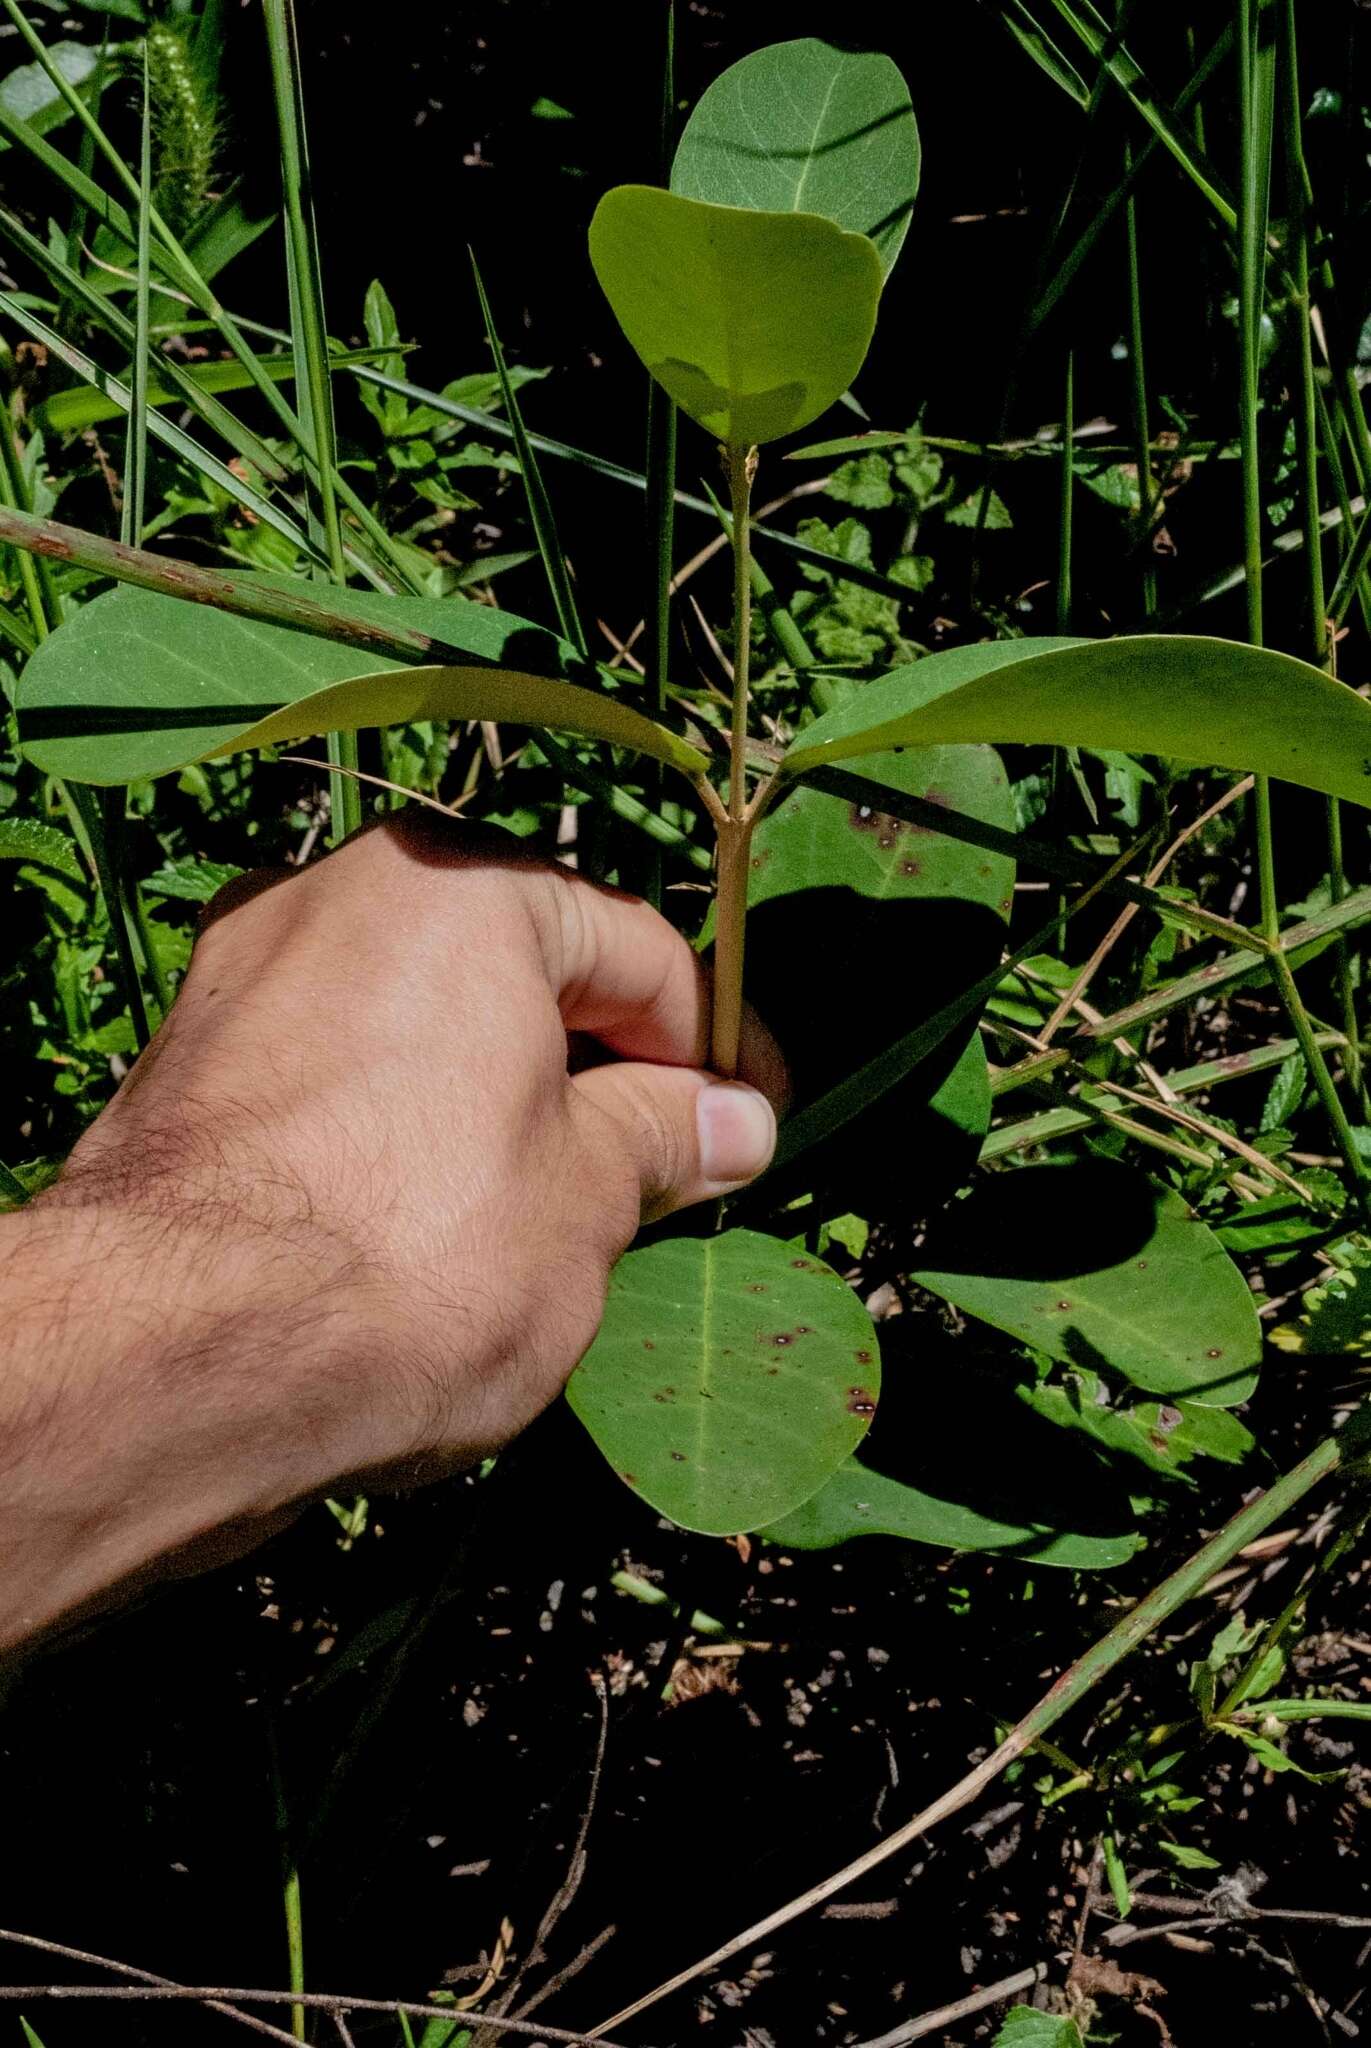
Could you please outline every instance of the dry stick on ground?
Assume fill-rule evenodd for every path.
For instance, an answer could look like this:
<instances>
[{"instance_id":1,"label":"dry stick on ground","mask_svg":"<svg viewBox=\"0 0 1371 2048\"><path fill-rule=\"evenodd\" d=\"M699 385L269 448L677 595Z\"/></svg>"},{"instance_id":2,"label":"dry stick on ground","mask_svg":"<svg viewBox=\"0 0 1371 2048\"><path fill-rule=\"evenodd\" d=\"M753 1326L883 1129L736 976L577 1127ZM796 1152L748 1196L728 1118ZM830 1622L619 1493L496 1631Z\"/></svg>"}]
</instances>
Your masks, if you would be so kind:
<instances>
[{"instance_id":1,"label":"dry stick on ground","mask_svg":"<svg viewBox=\"0 0 1371 2048\"><path fill-rule=\"evenodd\" d=\"M0 1930L0 1941L32 1949L70 1961L135 1979L151 1989L180 1989L173 1981L122 1962L43 1938L8 1930ZM239 2011L218 1999L211 1998L204 2001L210 2008L256 2032L298 2048L298 2042L293 2034L253 2015Z\"/></svg>"},{"instance_id":2,"label":"dry stick on ground","mask_svg":"<svg viewBox=\"0 0 1371 2048\"><path fill-rule=\"evenodd\" d=\"M1177 1098L1168 1081L1125 1036L1119 1036L1112 1041L1114 1050L1136 1067L1163 1102L1174 1102ZM1075 1011L1086 1023L1099 1024L1105 1015L1088 1002L1081 990L1073 989L1062 999L1067 1008ZM1063 1005L1059 1004L1053 1016L1037 1034L1023 1033L1024 1042L1040 1051L1050 1050L1050 1035L1063 1014ZM1026 978L1048 988L1053 985L1025 961L1019 970ZM1112 929L1120 931L1124 922L1121 918Z\"/></svg>"},{"instance_id":3,"label":"dry stick on ground","mask_svg":"<svg viewBox=\"0 0 1371 2048\"><path fill-rule=\"evenodd\" d=\"M1068 1053L1062 1055L1062 1066L1078 1071L1085 1085L1092 1090L1111 1092L1142 1107L1148 1114L1169 1119L1208 1138L1256 1167L1265 1179L1289 1187L1300 1199L1312 1204L1314 1197L1289 1172L1238 1138L1191 1111L1181 1110L1176 1092L1168 1087L1165 1098L1149 1097L1120 1083L1093 1076L1085 1066ZM1083 1096L1073 1097L1069 1106L1122 1130L1142 1142L1206 1168L1213 1163L1207 1155L1111 1111ZM1035 1046L1038 1040L998 1020L990 1027L999 1034ZM1099 1021L1100 1013L1079 998L1076 1006L1088 1022ZM1126 1040L1116 1040L1116 1046L1134 1060L1138 1057ZM1241 1187L1260 1193L1244 1178Z\"/></svg>"},{"instance_id":4,"label":"dry stick on ground","mask_svg":"<svg viewBox=\"0 0 1371 2048\"><path fill-rule=\"evenodd\" d=\"M299 2048L297 2038L229 2007L252 2003L304 2007L334 2016L365 2012L442 2021L463 2027L470 2020L451 2004L372 1998L352 1995L234 1987L189 1986L160 1982L111 1985L56 1984L0 1985L0 2001L14 2003L49 2001L78 2002L172 2002L202 2004ZM536 2042L564 2044L564 2048L584 2048L604 2038L540 2023L501 2018L481 2023ZM604 2043L604 2048L627 2048L625 2043ZM123 1967L106 1962L103 1967Z\"/></svg>"},{"instance_id":5,"label":"dry stick on ground","mask_svg":"<svg viewBox=\"0 0 1371 2048\"><path fill-rule=\"evenodd\" d=\"M1165 1117L1198 1134L1205 1136L1247 1162L1265 1178L1285 1186L1304 1202L1311 1204L1315 1201L1311 1191L1275 1161L1263 1155L1234 1134L1226 1131L1191 1110L1183 1110L1175 1102L1155 1100L1121 1083L1089 1076L1090 1085L1101 1088L1145 1109L1150 1114Z\"/></svg>"},{"instance_id":6,"label":"dry stick on ground","mask_svg":"<svg viewBox=\"0 0 1371 2048\"><path fill-rule=\"evenodd\" d=\"M602 1674L596 1671L591 1677L599 1705L599 1723L596 1747L587 1794L566 1876L546 1909L526 1958L519 1966L509 1986L491 2008L492 2015L498 2017L510 2011L528 1971L544 1959L546 1945L561 1918L573 1903L585 1875L587 1842L599 1796L609 1728L609 1691ZM537 2007L548 1994L547 1988L520 2009L521 2015ZM483 2048L480 2023L476 2025L472 2037L472 2048ZM606 1937L603 1933L596 1944L582 1954L586 1962ZM555 1981L565 1981L568 1973L563 1971Z\"/></svg>"},{"instance_id":7,"label":"dry stick on ground","mask_svg":"<svg viewBox=\"0 0 1371 2048\"><path fill-rule=\"evenodd\" d=\"M308 768L322 775L343 774L361 783L368 784L398 795L451 818L460 816L461 807L471 801L475 791L463 794L450 805L419 791L358 769L332 764L312 757L300 756L279 756L278 761Z\"/></svg>"},{"instance_id":8,"label":"dry stick on ground","mask_svg":"<svg viewBox=\"0 0 1371 2048\"><path fill-rule=\"evenodd\" d=\"M602 2039L606 2033L794 1920L876 1868L947 1817L965 1807L1046 1734L1082 1698L1246 1546L1282 1519L1301 1498L1343 1463L1338 1437L1329 1437L1215 1534L1183 1565L1134 1606L1110 1631L1077 1660L984 1760L923 1811L847 1865L592 2029L589 2039Z\"/></svg>"},{"instance_id":9,"label":"dry stick on ground","mask_svg":"<svg viewBox=\"0 0 1371 2048\"><path fill-rule=\"evenodd\" d=\"M857 2044L857 2048L901 2048L994 2005L1033 1988L1047 1977L1047 1964L1040 1963L972 1993L962 1999L903 2023L879 2037Z\"/></svg>"},{"instance_id":10,"label":"dry stick on ground","mask_svg":"<svg viewBox=\"0 0 1371 2048\"><path fill-rule=\"evenodd\" d=\"M1043 1048L1047 1046L1065 1018L1081 997L1108 955L1136 916L1139 906L1131 903L1121 913L1099 944L1039 1034ZM1178 834L1145 877L1146 886L1155 887L1184 846L1209 822L1229 805L1254 787L1254 777L1247 776L1235 784Z\"/></svg>"},{"instance_id":11,"label":"dry stick on ground","mask_svg":"<svg viewBox=\"0 0 1371 2048\"><path fill-rule=\"evenodd\" d=\"M530 1997L522 2003L512 2017L524 2020L552 1996L558 1992L587 1966L618 1930L615 1923L610 1923L599 1931L569 1962L556 1972Z\"/></svg>"}]
</instances>

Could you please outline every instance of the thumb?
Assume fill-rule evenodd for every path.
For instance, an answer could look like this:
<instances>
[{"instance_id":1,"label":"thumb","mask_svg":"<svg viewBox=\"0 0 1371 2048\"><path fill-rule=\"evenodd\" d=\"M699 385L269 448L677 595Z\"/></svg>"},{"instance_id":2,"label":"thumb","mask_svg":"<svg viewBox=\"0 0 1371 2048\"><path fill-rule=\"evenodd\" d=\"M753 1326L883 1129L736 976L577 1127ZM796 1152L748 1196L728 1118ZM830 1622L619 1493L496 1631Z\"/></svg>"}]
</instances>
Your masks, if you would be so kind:
<instances>
[{"instance_id":1,"label":"thumb","mask_svg":"<svg viewBox=\"0 0 1371 2048\"><path fill-rule=\"evenodd\" d=\"M573 1076L571 1085L579 1097L613 1120L639 1171L643 1222L655 1220L687 1205L731 1192L759 1175L770 1162L776 1144L776 1117L767 1096L742 1083L722 1081L712 1074L690 1069L624 1061L602 1065Z\"/></svg>"}]
</instances>

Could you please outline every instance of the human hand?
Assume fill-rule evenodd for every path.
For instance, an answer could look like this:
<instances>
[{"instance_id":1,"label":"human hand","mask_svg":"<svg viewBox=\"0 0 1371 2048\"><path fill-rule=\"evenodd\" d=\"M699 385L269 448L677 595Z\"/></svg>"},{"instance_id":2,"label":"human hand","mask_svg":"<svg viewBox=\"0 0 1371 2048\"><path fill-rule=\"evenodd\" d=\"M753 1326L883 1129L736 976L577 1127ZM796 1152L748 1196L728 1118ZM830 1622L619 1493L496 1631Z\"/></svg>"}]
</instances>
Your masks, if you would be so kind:
<instances>
[{"instance_id":1,"label":"human hand","mask_svg":"<svg viewBox=\"0 0 1371 2048\"><path fill-rule=\"evenodd\" d=\"M785 1074L773 1043L753 1020L744 1035L743 1072L757 1087L717 1082L702 1070L708 1036L708 979L690 947L647 905L533 858L514 841L405 814L301 873L245 876L216 898L171 1016L49 1193L0 1227L0 1286L7 1301L61 1333L63 1391L44 1436L62 1457L21 1461L5 1519L21 1515L25 1479L59 1489L74 1517L101 1527L100 1557L79 1556L57 1526L28 1545L40 1578L45 1554L64 1552L56 1594L24 1605L25 1626L218 1531L240 1549L300 1501L343 1480L411 1484L495 1450L554 1398L597 1330L609 1270L643 1221L741 1185L769 1161ZM0 1408L42 1407L46 1396L21 1357L0 1367Z\"/></svg>"}]
</instances>

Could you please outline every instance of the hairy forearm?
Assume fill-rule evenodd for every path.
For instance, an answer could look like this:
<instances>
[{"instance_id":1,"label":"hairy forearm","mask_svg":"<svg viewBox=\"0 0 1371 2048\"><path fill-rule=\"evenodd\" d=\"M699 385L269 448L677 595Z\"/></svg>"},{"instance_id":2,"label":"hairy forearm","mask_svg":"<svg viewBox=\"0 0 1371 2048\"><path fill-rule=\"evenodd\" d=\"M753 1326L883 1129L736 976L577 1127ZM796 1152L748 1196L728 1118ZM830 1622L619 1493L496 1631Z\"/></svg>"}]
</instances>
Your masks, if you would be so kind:
<instances>
[{"instance_id":1,"label":"hairy forearm","mask_svg":"<svg viewBox=\"0 0 1371 2048\"><path fill-rule=\"evenodd\" d=\"M235 1530L260 1533L292 1503L351 1462L355 1447L339 1438L338 1412L326 1397L334 1369L347 1372L356 1302L340 1300L325 1258L295 1237L230 1228L222 1216L188 1215L175 1204L67 1197L59 1190L0 1222L0 1297L6 1309L0 1337L0 1645L13 1644L213 1539L231 1556Z\"/></svg>"}]
</instances>

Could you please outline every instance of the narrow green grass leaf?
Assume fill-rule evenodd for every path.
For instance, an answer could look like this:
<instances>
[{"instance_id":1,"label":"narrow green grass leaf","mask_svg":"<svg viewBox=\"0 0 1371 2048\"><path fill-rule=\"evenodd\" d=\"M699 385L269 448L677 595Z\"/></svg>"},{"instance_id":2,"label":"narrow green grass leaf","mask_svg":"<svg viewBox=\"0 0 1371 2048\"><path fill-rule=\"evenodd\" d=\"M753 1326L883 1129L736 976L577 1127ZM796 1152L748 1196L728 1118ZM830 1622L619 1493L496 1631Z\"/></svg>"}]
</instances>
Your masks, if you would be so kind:
<instances>
[{"instance_id":1,"label":"narrow green grass leaf","mask_svg":"<svg viewBox=\"0 0 1371 2048\"><path fill-rule=\"evenodd\" d=\"M305 439L314 453L313 480L318 496L324 548L334 582L341 584L347 580L336 494L336 452L326 330L323 315L317 241L301 95L298 46L292 0L264 0L282 159L282 179L288 240L292 333L299 402L309 401Z\"/></svg>"},{"instance_id":2,"label":"narrow green grass leaf","mask_svg":"<svg viewBox=\"0 0 1371 2048\"><path fill-rule=\"evenodd\" d=\"M513 427L500 417L401 379L394 379L369 366L357 369L358 379L433 408L443 416L458 419L500 439L513 439ZM619 485L641 491L645 489L645 473L616 464L599 455L552 438L529 433L529 446L539 453L570 462ZM754 536L804 562L832 571L833 557L780 529L756 523L751 527ZM858 563L843 564L843 578L906 603L910 600L910 588ZM717 520L717 505L678 488L675 493L675 505Z\"/></svg>"},{"instance_id":3,"label":"narrow green grass leaf","mask_svg":"<svg viewBox=\"0 0 1371 2048\"><path fill-rule=\"evenodd\" d=\"M1004 0L1001 15L1004 26L1049 79L1082 107L1088 105L1090 94L1082 79L1050 35L1034 17L1024 0Z\"/></svg>"},{"instance_id":4,"label":"narrow green grass leaf","mask_svg":"<svg viewBox=\"0 0 1371 2048\"><path fill-rule=\"evenodd\" d=\"M163 418L155 409L146 408L147 432L226 492L235 501L309 555L315 554L307 534L279 505L261 495L176 424ZM128 386L62 337L9 293L0 292L0 308L35 339L40 341L73 372L103 394L126 416L131 410L134 398Z\"/></svg>"},{"instance_id":5,"label":"narrow green grass leaf","mask_svg":"<svg viewBox=\"0 0 1371 2048\"><path fill-rule=\"evenodd\" d=\"M131 375L130 408L127 417L126 456L121 513L121 539L125 545L141 546L145 517L149 367L149 216L151 204L151 108L146 49L144 53L140 149L140 187L136 257L135 313Z\"/></svg>"},{"instance_id":6,"label":"narrow green grass leaf","mask_svg":"<svg viewBox=\"0 0 1371 2048\"><path fill-rule=\"evenodd\" d=\"M254 381L236 360L192 364L183 369L169 358L156 358L156 375L149 384L148 405L154 407L188 403L211 424L217 423L208 409L216 393L248 390ZM35 408L33 417L41 425L58 432L75 432L120 416L120 406L93 388L72 388L52 395ZM375 360L374 349L332 350L328 364L332 374ZM274 382L293 382L296 372L293 358L263 357L262 366ZM246 441L250 431L229 414L233 426ZM0 208L0 223L9 224Z\"/></svg>"},{"instance_id":7,"label":"narrow green grass leaf","mask_svg":"<svg viewBox=\"0 0 1371 2048\"><path fill-rule=\"evenodd\" d=\"M1236 211L1227 190L1198 153L1193 138L1116 35L1113 26L1089 0L1051 0L1059 16L1066 21L1090 55L1107 70L1112 79L1230 230L1235 225Z\"/></svg>"},{"instance_id":8,"label":"narrow green grass leaf","mask_svg":"<svg viewBox=\"0 0 1371 2048\"><path fill-rule=\"evenodd\" d=\"M157 357L157 377L149 383L148 405L185 402L240 456L270 480L281 480L287 473L268 446L213 396L216 391L247 388L253 381L238 362L182 365L169 356ZM11 242L51 278L67 302L79 306L127 349L132 360L135 348L134 326L107 295L95 289L84 276L49 245L39 240L10 209L0 204L0 224ZM90 385L58 393L34 409L39 423L61 431L75 431L122 415L118 403ZM289 367L266 359L264 365L270 375Z\"/></svg>"},{"instance_id":9,"label":"narrow green grass leaf","mask_svg":"<svg viewBox=\"0 0 1371 2048\"><path fill-rule=\"evenodd\" d=\"M551 504L524 423L477 262L472 253L472 269L486 333L519 460L531 525L551 594L559 629L565 638L584 653L587 647L574 596L567 561L559 538Z\"/></svg>"}]
</instances>

